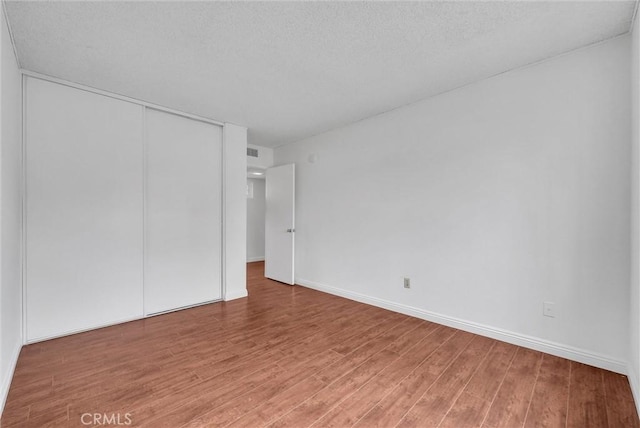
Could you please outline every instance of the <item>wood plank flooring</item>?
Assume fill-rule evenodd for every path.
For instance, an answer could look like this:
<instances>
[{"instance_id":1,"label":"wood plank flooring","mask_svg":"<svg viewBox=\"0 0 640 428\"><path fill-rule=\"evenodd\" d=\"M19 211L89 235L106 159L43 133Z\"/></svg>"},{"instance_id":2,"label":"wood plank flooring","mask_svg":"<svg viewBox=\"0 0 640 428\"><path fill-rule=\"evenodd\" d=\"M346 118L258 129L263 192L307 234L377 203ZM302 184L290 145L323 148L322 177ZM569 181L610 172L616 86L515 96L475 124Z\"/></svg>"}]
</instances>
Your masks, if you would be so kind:
<instances>
[{"instance_id":1,"label":"wood plank flooring","mask_svg":"<svg viewBox=\"0 0 640 428\"><path fill-rule=\"evenodd\" d=\"M0 425L4 427L75 427L98 426L183 427L459 427L640 427L627 378L614 373L300 287L291 287L263 278L263 263L248 264L249 298L203 306L23 347Z\"/></svg>"}]
</instances>

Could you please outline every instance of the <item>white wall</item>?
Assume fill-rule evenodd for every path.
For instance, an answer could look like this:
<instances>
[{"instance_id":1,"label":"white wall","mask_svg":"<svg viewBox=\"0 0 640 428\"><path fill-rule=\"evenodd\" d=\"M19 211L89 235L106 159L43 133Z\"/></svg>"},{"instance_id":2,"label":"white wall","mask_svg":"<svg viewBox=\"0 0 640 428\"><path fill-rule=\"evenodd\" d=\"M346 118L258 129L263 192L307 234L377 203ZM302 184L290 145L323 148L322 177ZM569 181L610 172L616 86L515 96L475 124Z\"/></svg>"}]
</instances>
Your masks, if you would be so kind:
<instances>
[{"instance_id":1,"label":"white wall","mask_svg":"<svg viewBox=\"0 0 640 428\"><path fill-rule=\"evenodd\" d=\"M247 128L228 123L225 123L223 131L224 171L223 185L224 201L224 224L223 237L225 250L223 255L224 275L224 294L223 299L227 301L247 296L246 281L246 218L247 214L246 189L247 157L246 153L247 143Z\"/></svg>"},{"instance_id":2,"label":"white wall","mask_svg":"<svg viewBox=\"0 0 640 428\"><path fill-rule=\"evenodd\" d=\"M631 148L632 152L631 161L631 275L630 298L630 333L629 342L630 346L628 375L639 413L640 411L640 355L640 84L640 21L636 15L631 37L631 111L632 123Z\"/></svg>"},{"instance_id":3,"label":"white wall","mask_svg":"<svg viewBox=\"0 0 640 428\"><path fill-rule=\"evenodd\" d=\"M256 168L265 169L273 166L274 152L272 148L248 144L247 147L252 148L258 150L258 157L247 156L247 166Z\"/></svg>"},{"instance_id":4,"label":"white wall","mask_svg":"<svg viewBox=\"0 0 640 428\"><path fill-rule=\"evenodd\" d=\"M3 10L0 6L1 21L0 40L1 45L0 72L1 79L0 96L1 101L0 114L1 141L0 148L0 241L1 245L0 252L0 413L4 407L13 372L22 343L21 231L22 227L21 182L22 172L21 149L22 127L21 120L22 108L21 77L12 47Z\"/></svg>"},{"instance_id":5,"label":"white wall","mask_svg":"<svg viewBox=\"0 0 640 428\"><path fill-rule=\"evenodd\" d=\"M625 36L521 69L516 70L275 150L275 164L296 163L296 282L373 303L621 372L626 370L629 312L628 308L630 207L629 198L630 115L629 108L629 36ZM542 316L543 301L555 302L556 318ZM411 277L412 289L404 290L402 277Z\"/></svg>"},{"instance_id":6,"label":"white wall","mask_svg":"<svg viewBox=\"0 0 640 428\"><path fill-rule=\"evenodd\" d=\"M265 252L265 180L261 179L247 179L248 184L253 187L253 198L247 198L247 262L251 262L264 260Z\"/></svg>"}]
</instances>

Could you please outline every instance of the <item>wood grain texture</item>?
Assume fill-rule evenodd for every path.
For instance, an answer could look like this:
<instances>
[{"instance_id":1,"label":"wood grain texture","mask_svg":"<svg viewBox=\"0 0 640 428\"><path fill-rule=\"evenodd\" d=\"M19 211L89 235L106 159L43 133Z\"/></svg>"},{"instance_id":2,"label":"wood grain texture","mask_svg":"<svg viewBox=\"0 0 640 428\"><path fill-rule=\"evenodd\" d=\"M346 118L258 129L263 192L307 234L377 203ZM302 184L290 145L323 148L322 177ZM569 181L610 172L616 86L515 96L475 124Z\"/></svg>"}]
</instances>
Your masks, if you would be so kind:
<instances>
[{"instance_id":1,"label":"wood grain texture","mask_svg":"<svg viewBox=\"0 0 640 428\"><path fill-rule=\"evenodd\" d=\"M567 423L568 427L583 427L581 428L609 426L606 404L606 400L603 376L603 371L590 366L578 363L571 363L570 392L568 407Z\"/></svg>"},{"instance_id":2,"label":"wood grain texture","mask_svg":"<svg viewBox=\"0 0 640 428\"><path fill-rule=\"evenodd\" d=\"M517 347L503 342L496 342L484 361L480 365L456 401L440 424L441 427L480 427L506 374L508 368L516 352Z\"/></svg>"},{"instance_id":3,"label":"wood grain texture","mask_svg":"<svg viewBox=\"0 0 640 428\"><path fill-rule=\"evenodd\" d=\"M537 376L538 376L543 354L529 349L519 348L499 389L483 426L490 427L507 427L522 426L525 422L529 405Z\"/></svg>"},{"instance_id":4,"label":"wood grain texture","mask_svg":"<svg viewBox=\"0 0 640 428\"><path fill-rule=\"evenodd\" d=\"M402 427L438 426L454 403L479 365L486 357L495 341L485 337L475 336L471 342L450 365L403 418L397 426Z\"/></svg>"},{"instance_id":5,"label":"wood grain texture","mask_svg":"<svg viewBox=\"0 0 640 428\"><path fill-rule=\"evenodd\" d=\"M607 418L610 426L616 426L634 428L640 427L640 422L636 416L634 400L628 380L626 376L607 371L602 372L606 398Z\"/></svg>"},{"instance_id":6,"label":"wood grain texture","mask_svg":"<svg viewBox=\"0 0 640 428\"><path fill-rule=\"evenodd\" d=\"M535 385L527 416L526 427L552 427L563 426L566 421L567 415L567 399L569 391L569 387L570 361L560 358L545 354L543 357L538 378Z\"/></svg>"},{"instance_id":7,"label":"wood grain texture","mask_svg":"<svg viewBox=\"0 0 640 428\"><path fill-rule=\"evenodd\" d=\"M248 264L249 298L207 305L23 347L1 421L1 427L86 427L87 415L111 418L129 416L133 427L347 427L402 426L467 428L484 426L567 427L640 427L627 378L613 373L301 287L291 287L263 278L263 262Z\"/></svg>"}]
</instances>

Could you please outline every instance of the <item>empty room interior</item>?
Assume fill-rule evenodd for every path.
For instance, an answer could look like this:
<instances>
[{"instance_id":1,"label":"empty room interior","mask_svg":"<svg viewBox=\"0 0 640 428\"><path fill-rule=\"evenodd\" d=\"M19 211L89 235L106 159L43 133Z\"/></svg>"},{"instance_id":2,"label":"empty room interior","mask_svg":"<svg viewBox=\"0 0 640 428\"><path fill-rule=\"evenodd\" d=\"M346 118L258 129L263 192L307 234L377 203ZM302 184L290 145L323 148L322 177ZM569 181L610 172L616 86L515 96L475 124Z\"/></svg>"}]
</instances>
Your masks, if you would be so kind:
<instances>
[{"instance_id":1,"label":"empty room interior","mask_svg":"<svg viewBox=\"0 0 640 428\"><path fill-rule=\"evenodd\" d=\"M454 1L380 2L66 1L38 2L1 0L0 59L0 427L138 426L143 427L640 427L640 27L637 1Z\"/></svg>"}]
</instances>

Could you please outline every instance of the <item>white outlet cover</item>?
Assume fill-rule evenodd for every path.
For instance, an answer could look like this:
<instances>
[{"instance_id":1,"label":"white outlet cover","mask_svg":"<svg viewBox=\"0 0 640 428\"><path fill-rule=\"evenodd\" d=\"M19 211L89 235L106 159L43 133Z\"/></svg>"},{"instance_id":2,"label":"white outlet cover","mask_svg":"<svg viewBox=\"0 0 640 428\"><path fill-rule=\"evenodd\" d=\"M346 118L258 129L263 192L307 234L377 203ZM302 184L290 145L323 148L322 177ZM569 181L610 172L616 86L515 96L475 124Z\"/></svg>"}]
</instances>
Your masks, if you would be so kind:
<instances>
[{"instance_id":1,"label":"white outlet cover","mask_svg":"<svg viewBox=\"0 0 640 428\"><path fill-rule=\"evenodd\" d=\"M555 303L553 302L544 302L543 305L543 315L549 317L555 317Z\"/></svg>"}]
</instances>

